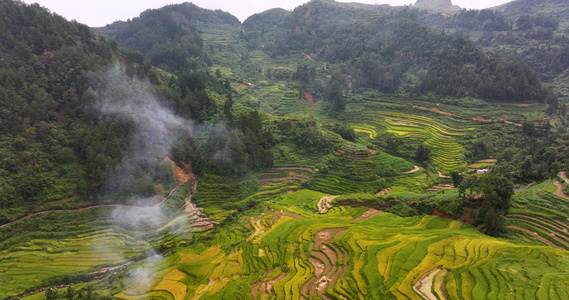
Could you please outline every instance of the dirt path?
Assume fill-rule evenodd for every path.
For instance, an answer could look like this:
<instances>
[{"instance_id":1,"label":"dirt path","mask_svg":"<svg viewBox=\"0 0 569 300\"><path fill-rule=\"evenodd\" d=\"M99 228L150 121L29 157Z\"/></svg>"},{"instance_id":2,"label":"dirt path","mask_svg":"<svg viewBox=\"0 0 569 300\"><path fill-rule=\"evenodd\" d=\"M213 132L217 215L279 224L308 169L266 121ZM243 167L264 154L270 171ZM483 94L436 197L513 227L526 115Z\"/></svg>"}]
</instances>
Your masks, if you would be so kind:
<instances>
[{"instance_id":1,"label":"dirt path","mask_svg":"<svg viewBox=\"0 0 569 300\"><path fill-rule=\"evenodd\" d=\"M420 170L420 168L419 167L415 165L413 168L414 169L408 170L410 171L400 172L403 174L409 174L414 173Z\"/></svg>"},{"instance_id":2,"label":"dirt path","mask_svg":"<svg viewBox=\"0 0 569 300\"><path fill-rule=\"evenodd\" d=\"M423 299L430 300L438 300L437 296L432 292L433 284L434 279L437 274L442 271L441 267L434 269L422 276L417 283L413 286L413 290L419 294Z\"/></svg>"},{"instance_id":3,"label":"dirt path","mask_svg":"<svg viewBox=\"0 0 569 300\"><path fill-rule=\"evenodd\" d=\"M461 116L454 114L450 112L444 111L441 110L436 107L429 108L421 106L415 105L413 105L413 108L417 108L425 110L428 110L442 114L449 115L447 116L461 117Z\"/></svg>"},{"instance_id":4,"label":"dirt path","mask_svg":"<svg viewBox=\"0 0 569 300\"><path fill-rule=\"evenodd\" d=\"M503 117L499 117L499 121L500 120L508 124L514 125L519 127L523 127L523 125L522 124L510 121Z\"/></svg>"},{"instance_id":5,"label":"dirt path","mask_svg":"<svg viewBox=\"0 0 569 300\"><path fill-rule=\"evenodd\" d=\"M130 205L114 204L104 204L100 205L95 205L73 209L66 209L48 210L33 212L25 216L19 218L11 222L0 225L0 229L18 222L35 216L52 212L67 212L80 211L88 209L101 208L105 207L128 208L140 208L141 206ZM197 176L191 174L191 176L178 167L170 160L173 169L174 175L178 178L179 184L171 190L169 194L159 202L153 205L151 205L152 207L161 205L170 198L177 189L188 180L192 179L192 176L194 176L192 183L192 189L190 193L190 197L193 192L197 186ZM57 200L42 204L43 205L50 203L56 202L62 200Z\"/></svg>"},{"instance_id":6,"label":"dirt path","mask_svg":"<svg viewBox=\"0 0 569 300\"><path fill-rule=\"evenodd\" d=\"M328 210L332 208L332 204L331 203L337 196L328 196L326 197L322 197L319 201L317 205L319 212L319 213L323 214L328 212Z\"/></svg>"},{"instance_id":7,"label":"dirt path","mask_svg":"<svg viewBox=\"0 0 569 300\"><path fill-rule=\"evenodd\" d=\"M392 190L391 188L386 188L384 189L380 191L379 191L377 195L382 195L389 194L393 191Z\"/></svg>"},{"instance_id":8,"label":"dirt path","mask_svg":"<svg viewBox=\"0 0 569 300\"><path fill-rule=\"evenodd\" d=\"M313 174L317 174L316 173L313 169L309 168L297 167L283 167L279 168L272 168L268 170L273 171L279 171L286 170L301 171L305 171Z\"/></svg>"},{"instance_id":9,"label":"dirt path","mask_svg":"<svg viewBox=\"0 0 569 300\"><path fill-rule=\"evenodd\" d=\"M542 242L548 245L558 249L563 250L562 248L556 245L550 241L538 235L537 233L521 227L513 225L508 225L507 228L510 228L520 230L530 234Z\"/></svg>"},{"instance_id":10,"label":"dirt path","mask_svg":"<svg viewBox=\"0 0 569 300\"><path fill-rule=\"evenodd\" d=\"M277 182L282 181L294 180L298 180L302 182L305 182L311 179L310 178L309 176L296 175L298 176L273 177L267 178L257 178L258 184L262 185L264 184Z\"/></svg>"},{"instance_id":11,"label":"dirt path","mask_svg":"<svg viewBox=\"0 0 569 300\"><path fill-rule=\"evenodd\" d=\"M528 107L532 106L539 105L539 103L521 103L517 104L513 104L513 106L520 107Z\"/></svg>"},{"instance_id":12,"label":"dirt path","mask_svg":"<svg viewBox=\"0 0 569 300\"><path fill-rule=\"evenodd\" d=\"M41 211L33 213L31 213L27 215L17 219L11 222L0 225L0 228L2 228L13 224L29 218L35 216L48 213L55 212L68 212L79 211L96 208L107 207L112 207L131 208L136 206L119 205L119 204L114 205L110 204L111 205L97 205L79 208L75 209L53 210Z\"/></svg>"},{"instance_id":13,"label":"dirt path","mask_svg":"<svg viewBox=\"0 0 569 300\"><path fill-rule=\"evenodd\" d=\"M553 193L557 196L561 197L565 199L569 199L569 196L565 195L563 192L563 187L561 183L558 180L554 183L556 187L557 187L555 193Z\"/></svg>"}]
</instances>

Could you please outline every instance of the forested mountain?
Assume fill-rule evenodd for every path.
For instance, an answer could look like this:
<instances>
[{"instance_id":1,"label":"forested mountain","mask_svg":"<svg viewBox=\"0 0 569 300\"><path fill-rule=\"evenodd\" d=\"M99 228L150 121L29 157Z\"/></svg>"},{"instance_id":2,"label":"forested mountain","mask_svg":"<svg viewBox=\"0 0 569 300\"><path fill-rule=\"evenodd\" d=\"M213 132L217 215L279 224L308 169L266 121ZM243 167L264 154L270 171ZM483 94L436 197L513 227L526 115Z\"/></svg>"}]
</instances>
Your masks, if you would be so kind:
<instances>
[{"instance_id":1,"label":"forested mountain","mask_svg":"<svg viewBox=\"0 0 569 300\"><path fill-rule=\"evenodd\" d=\"M445 16L415 9L413 14L420 21L431 26L443 29L448 32L469 38L484 48L504 55L512 59L525 62L536 71L542 81L546 81L555 91L558 96L568 100L569 95L566 83L566 71L569 66L569 40L567 36L568 17L569 6L566 1L549 0L541 1L532 1L518 0L493 8L478 10L463 10L451 16Z\"/></svg>"},{"instance_id":2,"label":"forested mountain","mask_svg":"<svg viewBox=\"0 0 569 300\"><path fill-rule=\"evenodd\" d=\"M108 38L116 41L120 47L142 52L149 59L151 64L171 72L178 73L193 68L198 68L211 59L203 48L203 41L196 27L198 22L211 24L222 23L236 26L240 25L239 19L227 13L219 10L213 11L200 8L190 3L185 3L174 5L169 5L159 9L148 10L140 14L140 16L127 21L118 21L101 28L94 28L95 32L99 33Z\"/></svg>"},{"instance_id":3,"label":"forested mountain","mask_svg":"<svg viewBox=\"0 0 569 300\"><path fill-rule=\"evenodd\" d=\"M115 203L134 202L133 195L142 198L168 193L175 183L169 163L162 161L169 154L182 166L191 156L195 163L195 173L202 174L209 170L216 170L223 174L240 174L249 169L270 164L271 159L262 146L266 143L261 130L258 114L250 114L231 116L231 100L226 100L227 86L206 73L204 55L193 58L181 53L188 65L177 65L179 76L174 76L154 67L140 52L119 49L116 42L95 34L87 26L66 20L36 5L29 6L17 1L3 1L0 6L0 34L3 41L0 53L0 115L0 132L2 137L0 145L0 222L16 219L40 205L54 200L71 199L66 205L75 207L84 203ZM200 141L192 143L182 128L141 128L140 124L164 117L155 111L164 111L172 117L186 120L201 129L191 134ZM232 147L233 164L229 167L218 165L213 155L228 147ZM145 139L157 139L154 152L149 153L131 150ZM172 140L165 145L164 137L154 137L157 131L164 131L173 137L180 137L175 153L161 148L174 146ZM212 132L230 139L222 143L200 136ZM218 125L206 122L217 115L223 115L232 120L227 126L222 118ZM118 97L139 102L137 107L109 101ZM179 6L204 17L209 13L188 4ZM245 150L242 143L243 131L250 142ZM194 33L195 42L200 40L199 33Z\"/></svg>"},{"instance_id":4,"label":"forested mountain","mask_svg":"<svg viewBox=\"0 0 569 300\"><path fill-rule=\"evenodd\" d=\"M94 34L87 26L66 20L58 15L53 15L37 5L30 6L14 1L2 1L0 8L0 34L2 41L0 48L0 133L1 137L0 186L0 218L3 222L28 210L36 204L47 200L85 193L85 178L76 163L81 162L88 164L91 159L86 150L91 143L98 143L110 133L110 124L104 125L88 114L86 109L88 97L85 72L100 70L115 60L119 54L116 43L104 39ZM99 131L99 137L89 141L85 135L91 135ZM114 151L121 151L121 145L114 145ZM67 185L64 180L73 177ZM67 164L75 167L66 168Z\"/></svg>"},{"instance_id":5,"label":"forested mountain","mask_svg":"<svg viewBox=\"0 0 569 300\"><path fill-rule=\"evenodd\" d=\"M227 12L203 9L189 3L148 10L133 19L91 29L40 7L15 0L0 1L0 299L124 299L279 299L304 297L314 299L485 298L569 298L568 286L569 210L569 134L565 99L569 95L567 38L561 13L566 2L518 0L496 10L456 10L449 0L420 0L413 6L397 7L313 0L290 11L275 8L249 17L243 24Z\"/></svg>"},{"instance_id":6,"label":"forested mountain","mask_svg":"<svg viewBox=\"0 0 569 300\"><path fill-rule=\"evenodd\" d=\"M535 16L548 17L558 21L563 29L567 29L569 25L569 6L567 1L559 0L516 0L491 9L503 12L505 16L508 20L516 21L519 17Z\"/></svg>"},{"instance_id":7,"label":"forested mountain","mask_svg":"<svg viewBox=\"0 0 569 300\"><path fill-rule=\"evenodd\" d=\"M244 22L245 38L254 46L274 56L285 55L292 51L305 53L318 61L344 64L343 74L349 78L345 85L351 85L355 88L373 88L385 92L400 90L418 93L433 92L441 96L464 97L470 96L490 100L517 102L523 101L554 102L554 96L543 89L534 71L524 64L490 52L484 52L469 40L434 30L417 22L407 9L386 12L352 6L330 1L315 0L295 9L290 15L283 14L275 16L263 15L255 16ZM268 22L263 23L258 20L264 17ZM280 22L283 26L274 26Z\"/></svg>"}]
</instances>

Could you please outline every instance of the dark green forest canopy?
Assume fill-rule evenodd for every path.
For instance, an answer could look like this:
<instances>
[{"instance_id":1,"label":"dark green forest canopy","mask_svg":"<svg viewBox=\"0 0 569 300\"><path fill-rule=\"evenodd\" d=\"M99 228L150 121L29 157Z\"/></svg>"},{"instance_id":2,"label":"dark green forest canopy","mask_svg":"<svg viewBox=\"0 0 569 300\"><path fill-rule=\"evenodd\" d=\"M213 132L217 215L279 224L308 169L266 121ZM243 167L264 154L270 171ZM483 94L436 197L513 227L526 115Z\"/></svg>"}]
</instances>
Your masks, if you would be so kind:
<instances>
[{"instance_id":1,"label":"dark green forest canopy","mask_svg":"<svg viewBox=\"0 0 569 300\"><path fill-rule=\"evenodd\" d=\"M249 114L236 116L235 124L226 125L223 119L216 121L211 118L223 111L209 95L214 94L223 97L229 89L212 77L201 67L203 63L182 69L179 76L174 76L152 66L142 53L129 50L119 50L117 43L97 35L86 26L50 13L38 5L27 5L17 1L3 1L0 5L0 77L0 217L1 223L18 218L41 204L56 200L75 199L67 204L73 207L96 203L121 203L133 201L133 197L164 196L176 183L169 164L162 160L170 153L162 152L157 156L150 158L144 153L131 151L152 138L151 131L140 132L140 118L115 113L103 113L101 106L110 98L123 99L152 99L150 108L166 111L173 117L194 121L204 135L213 132L233 136L234 154L238 161L226 170L220 165L216 167L213 154L226 144L218 145L196 134L198 140L180 138L177 145L167 144L174 149L173 158L182 166L192 157L202 165L195 172L223 170L224 174L243 173L252 168L270 165L272 160L266 149L269 145L259 122L250 122L251 118L259 119L258 115ZM184 126L170 132L173 137L188 136ZM189 12L197 12L200 18L208 17L206 11L188 5ZM236 22L235 18L224 13L214 12L229 22ZM249 141L246 149L243 145L242 139ZM122 158L128 152L129 158ZM231 102L228 107L231 114Z\"/></svg>"},{"instance_id":2,"label":"dark green forest canopy","mask_svg":"<svg viewBox=\"0 0 569 300\"><path fill-rule=\"evenodd\" d=\"M140 16L127 21L119 21L94 30L98 33L117 42L119 46L129 49L139 51L149 59L152 65L162 68L168 71L178 73L192 69L200 68L208 59L207 53L203 48L203 41L196 27L198 22L205 23L218 23L227 24L238 27L240 23L238 19L228 13L217 10L213 11L200 8L190 3L185 3L176 5L169 5L159 9L150 9L140 14Z\"/></svg>"},{"instance_id":3,"label":"dark green forest canopy","mask_svg":"<svg viewBox=\"0 0 569 300\"><path fill-rule=\"evenodd\" d=\"M525 64L493 53L483 51L467 39L447 34L420 24L407 9L385 11L354 7L331 1L315 0L297 8L290 14L267 12L253 17L244 23L245 32L244 36L254 48L262 49L272 55L288 55L290 51L306 53L321 61L344 64L345 68L343 72L351 76L356 87L377 89L384 92L393 92L397 90L405 90L420 93L433 92L441 96L462 97L476 97L488 100L512 102L551 102L554 96L542 87L534 71ZM414 81L406 80L410 72L421 75Z\"/></svg>"}]
</instances>

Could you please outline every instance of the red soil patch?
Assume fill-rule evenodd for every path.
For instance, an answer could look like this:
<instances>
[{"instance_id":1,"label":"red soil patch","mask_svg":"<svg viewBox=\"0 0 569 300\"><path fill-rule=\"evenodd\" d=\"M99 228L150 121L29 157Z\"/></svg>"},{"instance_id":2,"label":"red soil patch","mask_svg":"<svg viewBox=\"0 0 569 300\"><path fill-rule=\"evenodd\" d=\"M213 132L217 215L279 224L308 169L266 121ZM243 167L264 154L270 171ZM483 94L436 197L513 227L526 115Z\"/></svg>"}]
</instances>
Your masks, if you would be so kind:
<instances>
[{"instance_id":1,"label":"red soil patch","mask_svg":"<svg viewBox=\"0 0 569 300\"><path fill-rule=\"evenodd\" d=\"M378 195L390 194L392 191L392 189L391 188L388 188L384 189L378 192Z\"/></svg>"},{"instance_id":2,"label":"red soil patch","mask_svg":"<svg viewBox=\"0 0 569 300\"><path fill-rule=\"evenodd\" d=\"M191 175L189 174L183 169L177 166L173 161L168 158L165 159L168 161L169 161L175 176L178 180L179 184L181 184L185 183L189 180L191 180Z\"/></svg>"},{"instance_id":3,"label":"red soil patch","mask_svg":"<svg viewBox=\"0 0 569 300\"><path fill-rule=\"evenodd\" d=\"M316 102L314 100L313 95L312 97L311 93L307 92L305 94L306 99L312 104L316 104Z\"/></svg>"},{"instance_id":4,"label":"red soil patch","mask_svg":"<svg viewBox=\"0 0 569 300\"><path fill-rule=\"evenodd\" d=\"M435 216L436 216L447 219L452 219L454 218L450 215L442 212L437 208L434 208L431 214Z\"/></svg>"},{"instance_id":5,"label":"red soil patch","mask_svg":"<svg viewBox=\"0 0 569 300\"><path fill-rule=\"evenodd\" d=\"M508 124L514 125L520 127L524 126L522 124L510 121L503 117L499 117L499 121L500 120Z\"/></svg>"},{"instance_id":6,"label":"red soil patch","mask_svg":"<svg viewBox=\"0 0 569 300\"><path fill-rule=\"evenodd\" d=\"M474 120L484 120L486 119L482 116L477 116L472 118Z\"/></svg>"},{"instance_id":7,"label":"red soil patch","mask_svg":"<svg viewBox=\"0 0 569 300\"><path fill-rule=\"evenodd\" d=\"M304 18L308 18L310 15L313 7L311 4L307 10L304 16Z\"/></svg>"},{"instance_id":8,"label":"red soil patch","mask_svg":"<svg viewBox=\"0 0 569 300\"><path fill-rule=\"evenodd\" d=\"M415 105L413 105L413 108L416 108L428 110L442 114L448 115L451 116L460 117L459 115L453 114L453 113L441 110L436 107L429 108L421 106Z\"/></svg>"},{"instance_id":9,"label":"red soil patch","mask_svg":"<svg viewBox=\"0 0 569 300\"><path fill-rule=\"evenodd\" d=\"M467 224L473 225L474 223L474 215L473 210L466 210L468 211L464 212L460 219L461 222Z\"/></svg>"},{"instance_id":10,"label":"red soil patch","mask_svg":"<svg viewBox=\"0 0 569 300\"><path fill-rule=\"evenodd\" d=\"M65 116L66 107L65 105L61 105L58 110L57 112L58 124L63 125L65 121Z\"/></svg>"},{"instance_id":11,"label":"red soil patch","mask_svg":"<svg viewBox=\"0 0 569 300\"><path fill-rule=\"evenodd\" d=\"M554 185L555 184L557 188L554 194L557 196L561 197L565 199L569 199L569 196L568 196L564 194L562 189L563 189L562 185L559 181L555 181Z\"/></svg>"},{"instance_id":12,"label":"red soil patch","mask_svg":"<svg viewBox=\"0 0 569 300\"><path fill-rule=\"evenodd\" d=\"M366 220L374 216L378 215L382 213L383 212L378 210L371 208L365 212L359 217L352 219L352 221L361 221Z\"/></svg>"}]
</instances>

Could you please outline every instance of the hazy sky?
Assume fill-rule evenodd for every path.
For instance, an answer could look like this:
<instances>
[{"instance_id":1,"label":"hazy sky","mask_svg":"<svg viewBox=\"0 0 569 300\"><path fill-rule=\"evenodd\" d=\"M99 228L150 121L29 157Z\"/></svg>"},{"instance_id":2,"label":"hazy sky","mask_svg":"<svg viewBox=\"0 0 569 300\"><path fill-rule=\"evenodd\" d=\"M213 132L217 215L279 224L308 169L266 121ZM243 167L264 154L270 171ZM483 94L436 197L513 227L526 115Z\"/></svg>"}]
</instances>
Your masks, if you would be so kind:
<instances>
[{"instance_id":1,"label":"hazy sky","mask_svg":"<svg viewBox=\"0 0 569 300\"><path fill-rule=\"evenodd\" d=\"M229 12L243 21L250 15L264 11L271 8L280 7L286 9L292 9L309 1L309 0L199 0L187 1L179 0L24 0L25 3L38 3L42 6L70 20L74 19L81 23L94 27L103 26L118 20L125 20L134 18L147 9L155 8L159 8L169 4L173 4L185 2L192 2L199 7L213 9L220 9ZM452 0L452 3L463 8L470 8L479 9L491 7L512 1L510 0ZM372 4L389 4L394 6L398 6L414 4L417 0L341 0L341 2L356 2Z\"/></svg>"}]
</instances>

